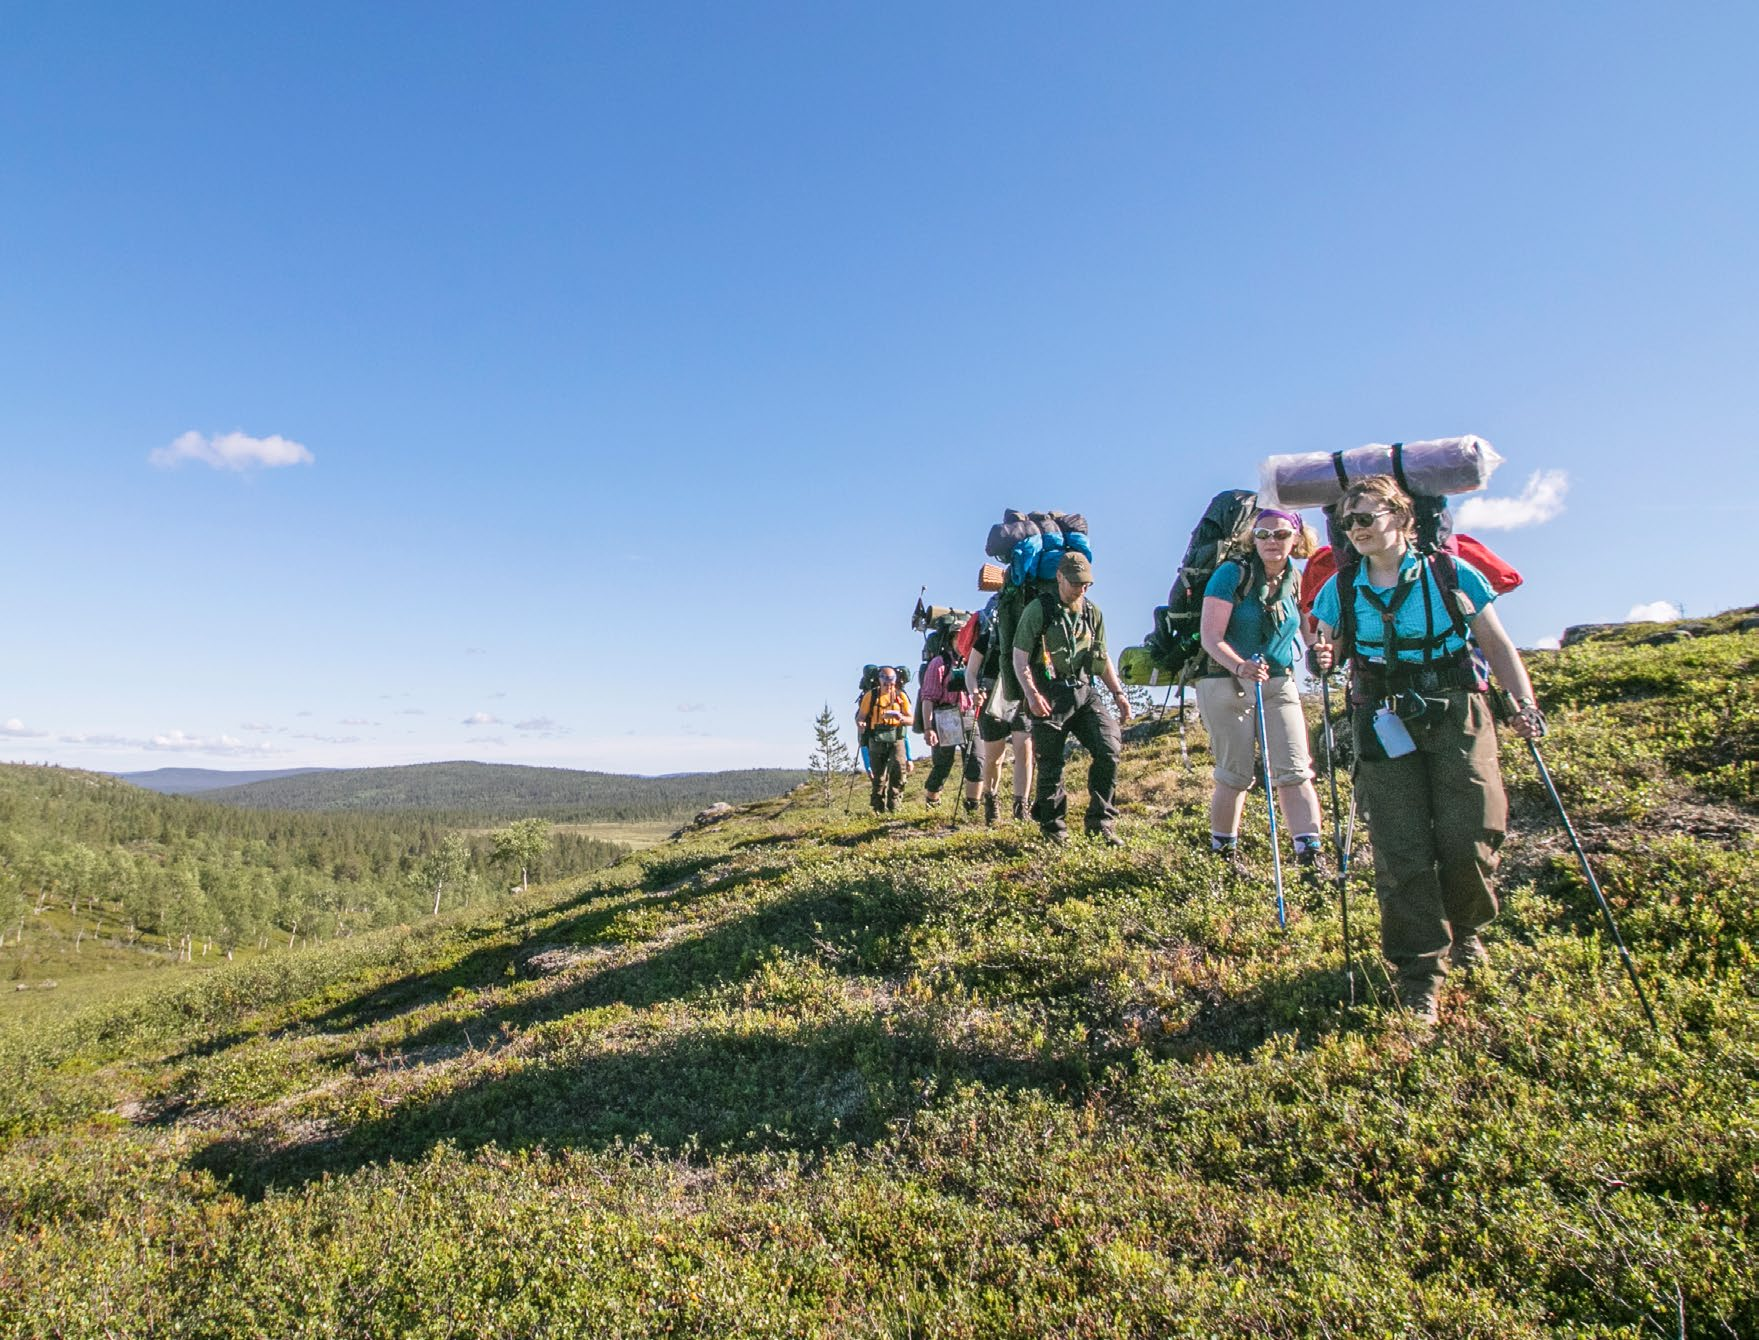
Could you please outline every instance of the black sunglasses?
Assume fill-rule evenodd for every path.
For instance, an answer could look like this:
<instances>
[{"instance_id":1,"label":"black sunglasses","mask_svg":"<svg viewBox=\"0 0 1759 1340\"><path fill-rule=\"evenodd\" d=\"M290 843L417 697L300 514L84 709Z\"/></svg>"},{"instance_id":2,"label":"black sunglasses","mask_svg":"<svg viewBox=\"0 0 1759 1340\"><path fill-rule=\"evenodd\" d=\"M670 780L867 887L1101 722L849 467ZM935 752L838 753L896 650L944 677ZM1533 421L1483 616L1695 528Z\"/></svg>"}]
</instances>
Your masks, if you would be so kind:
<instances>
[{"instance_id":1,"label":"black sunglasses","mask_svg":"<svg viewBox=\"0 0 1759 1340\"><path fill-rule=\"evenodd\" d=\"M1344 514L1339 517L1339 523L1346 530L1370 527L1377 518L1390 514L1387 510L1371 512L1353 512Z\"/></svg>"}]
</instances>

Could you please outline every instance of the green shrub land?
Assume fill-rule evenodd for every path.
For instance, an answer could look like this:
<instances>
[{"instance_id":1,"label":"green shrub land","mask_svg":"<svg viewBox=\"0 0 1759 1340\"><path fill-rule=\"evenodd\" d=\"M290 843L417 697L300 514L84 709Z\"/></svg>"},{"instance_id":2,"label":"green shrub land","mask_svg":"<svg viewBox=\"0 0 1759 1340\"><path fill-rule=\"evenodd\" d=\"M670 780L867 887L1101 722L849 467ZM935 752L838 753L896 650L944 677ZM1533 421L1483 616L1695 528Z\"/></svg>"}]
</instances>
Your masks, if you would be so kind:
<instances>
[{"instance_id":1,"label":"green shrub land","mask_svg":"<svg viewBox=\"0 0 1759 1340\"><path fill-rule=\"evenodd\" d=\"M393 767L319 770L202 792L204 801L263 810L419 814L458 826L497 820L539 817L561 822L635 821L687 817L717 801L736 804L766 799L787 792L805 780L804 770L748 769L651 777L531 766L458 761Z\"/></svg>"},{"instance_id":2,"label":"green shrub land","mask_svg":"<svg viewBox=\"0 0 1759 1340\"><path fill-rule=\"evenodd\" d=\"M498 898L520 872L494 860L494 835L483 831L454 835L432 817L259 813L146 791L104 775L50 767L0 765L0 971L15 988L36 988L52 982L79 995L97 992L94 975L120 973L127 983L164 961L216 961L412 921L434 910ZM540 857L540 871L557 876L604 868L629 850L576 832L550 834ZM20 1003L0 1001L1 1015Z\"/></svg>"},{"instance_id":3,"label":"green shrub land","mask_svg":"<svg viewBox=\"0 0 1759 1340\"><path fill-rule=\"evenodd\" d=\"M1123 766L1124 848L1046 848L1024 826L958 827L920 804L920 775L902 813L883 819L799 790L597 872L415 924L228 967L0 1038L0 1328L17 1335L362 1336L1750 1336L1759 1334L1759 880L1754 779L1758 636L1726 616L1680 645L1646 646L1639 626L1532 659L1555 732L1545 749L1665 1027L1650 1033L1520 741L1504 742L1514 815L1491 969L1449 985L1433 1035L1370 1000L1371 970L1348 1006L1336 899L1293 891L1289 929L1277 928L1261 819L1245 840L1262 878L1223 881L1204 851L1208 761L1195 731L1187 769L1168 722L1133 727ZM1364 881L1350 890L1356 962L1374 962L1375 900Z\"/></svg>"}]
</instances>

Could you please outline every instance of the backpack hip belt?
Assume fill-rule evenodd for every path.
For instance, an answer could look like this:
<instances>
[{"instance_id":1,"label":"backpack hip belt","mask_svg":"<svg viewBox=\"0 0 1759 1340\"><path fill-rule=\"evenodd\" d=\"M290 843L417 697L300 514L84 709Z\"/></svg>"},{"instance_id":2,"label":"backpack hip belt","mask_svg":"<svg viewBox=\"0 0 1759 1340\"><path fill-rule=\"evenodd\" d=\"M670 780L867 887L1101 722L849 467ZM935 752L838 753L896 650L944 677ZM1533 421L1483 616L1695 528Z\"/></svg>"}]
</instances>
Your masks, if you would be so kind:
<instances>
[{"instance_id":1,"label":"backpack hip belt","mask_svg":"<svg viewBox=\"0 0 1759 1340\"><path fill-rule=\"evenodd\" d=\"M1407 691L1425 694L1451 689L1483 692L1484 686L1470 651L1462 651L1450 657L1426 663L1399 662L1390 666L1386 663L1357 659L1354 666L1352 701L1358 704L1386 699Z\"/></svg>"}]
</instances>

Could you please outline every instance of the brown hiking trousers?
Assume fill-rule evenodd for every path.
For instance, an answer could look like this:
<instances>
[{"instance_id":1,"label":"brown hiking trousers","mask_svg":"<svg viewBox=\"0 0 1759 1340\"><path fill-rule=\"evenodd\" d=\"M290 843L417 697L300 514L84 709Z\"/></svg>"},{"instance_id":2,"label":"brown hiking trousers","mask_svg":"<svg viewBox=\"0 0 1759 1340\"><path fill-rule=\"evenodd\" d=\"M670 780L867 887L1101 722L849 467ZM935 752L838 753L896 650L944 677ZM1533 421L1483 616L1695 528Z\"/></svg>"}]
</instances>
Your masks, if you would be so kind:
<instances>
[{"instance_id":1,"label":"brown hiking trousers","mask_svg":"<svg viewBox=\"0 0 1759 1340\"><path fill-rule=\"evenodd\" d=\"M1497 738L1487 693L1453 689L1433 696L1447 701L1446 713L1406 723L1417 750L1398 759L1372 759L1373 747L1362 749L1355 782L1371 833L1384 956L1397 967L1399 992L1408 1003L1433 996L1447 970L1450 947L1466 941L1492 920L1499 910L1493 882L1507 821L1507 804L1498 761ZM1376 704L1357 708L1360 743Z\"/></svg>"}]
</instances>

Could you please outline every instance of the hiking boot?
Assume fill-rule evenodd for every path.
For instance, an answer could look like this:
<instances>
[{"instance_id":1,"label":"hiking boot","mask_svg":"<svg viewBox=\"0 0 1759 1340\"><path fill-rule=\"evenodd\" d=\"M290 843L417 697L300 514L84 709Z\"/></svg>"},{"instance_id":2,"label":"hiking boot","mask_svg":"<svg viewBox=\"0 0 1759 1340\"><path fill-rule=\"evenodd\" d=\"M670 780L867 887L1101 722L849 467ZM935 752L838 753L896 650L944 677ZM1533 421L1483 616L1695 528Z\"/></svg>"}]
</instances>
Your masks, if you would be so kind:
<instances>
[{"instance_id":1,"label":"hiking boot","mask_svg":"<svg viewBox=\"0 0 1759 1340\"><path fill-rule=\"evenodd\" d=\"M1110 826L1086 830L1086 836L1090 841L1094 841L1110 847L1122 847L1125 843Z\"/></svg>"},{"instance_id":2,"label":"hiking boot","mask_svg":"<svg viewBox=\"0 0 1759 1340\"><path fill-rule=\"evenodd\" d=\"M977 801L971 797L965 797L962 803L963 811L966 816L974 816L977 811Z\"/></svg>"},{"instance_id":3,"label":"hiking boot","mask_svg":"<svg viewBox=\"0 0 1759 1340\"><path fill-rule=\"evenodd\" d=\"M1066 847L1069 841L1068 832L1063 829L1047 829L1040 830L1044 840L1057 847Z\"/></svg>"},{"instance_id":4,"label":"hiking boot","mask_svg":"<svg viewBox=\"0 0 1759 1340\"><path fill-rule=\"evenodd\" d=\"M1302 879L1309 883L1319 883L1328 873L1321 849L1316 846L1297 847L1295 858L1296 867Z\"/></svg>"},{"instance_id":5,"label":"hiking boot","mask_svg":"<svg viewBox=\"0 0 1759 1340\"><path fill-rule=\"evenodd\" d=\"M899 806L899 799L896 795L887 799L885 805L886 812L891 813L896 812Z\"/></svg>"},{"instance_id":6,"label":"hiking boot","mask_svg":"<svg viewBox=\"0 0 1759 1340\"><path fill-rule=\"evenodd\" d=\"M939 793L925 793L925 804L930 808L938 808L940 801L940 797Z\"/></svg>"},{"instance_id":7,"label":"hiking boot","mask_svg":"<svg viewBox=\"0 0 1759 1340\"><path fill-rule=\"evenodd\" d=\"M1399 1003L1413 1023L1426 1028L1436 1026L1439 1018L1439 1004L1436 984L1432 982L1420 985L1401 983L1398 991Z\"/></svg>"},{"instance_id":8,"label":"hiking boot","mask_svg":"<svg viewBox=\"0 0 1759 1340\"><path fill-rule=\"evenodd\" d=\"M1490 961L1487 949L1480 937L1473 935L1460 939L1456 939L1450 950L1450 963L1454 969L1468 972L1488 966Z\"/></svg>"},{"instance_id":9,"label":"hiking boot","mask_svg":"<svg viewBox=\"0 0 1759 1340\"><path fill-rule=\"evenodd\" d=\"M1026 803L1024 797L1015 796L1012 806L1012 816L1015 821L1023 821L1027 818L1026 809Z\"/></svg>"},{"instance_id":10,"label":"hiking boot","mask_svg":"<svg viewBox=\"0 0 1759 1340\"><path fill-rule=\"evenodd\" d=\"M1220 865L1223 874L1240 878L1250 878L1251 872L1237 846L1231 844L1220 848L1212 848L1211 857Z\"/></svg>"},{"instance_id":11,"label":"hiking boot","mask_svg":"<svg viewBox=\"0 0 1759 1340\"><path fill-rule=\"evenodd\" d=\"M992 793L983 797L983 806L984 822L986 826L995 824L998 818L999 806L997 797Z\"/></svg>"}]
</instances>

